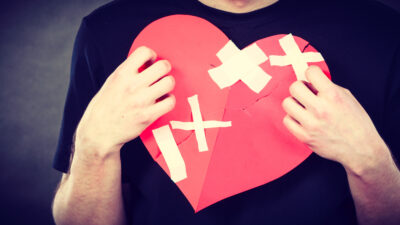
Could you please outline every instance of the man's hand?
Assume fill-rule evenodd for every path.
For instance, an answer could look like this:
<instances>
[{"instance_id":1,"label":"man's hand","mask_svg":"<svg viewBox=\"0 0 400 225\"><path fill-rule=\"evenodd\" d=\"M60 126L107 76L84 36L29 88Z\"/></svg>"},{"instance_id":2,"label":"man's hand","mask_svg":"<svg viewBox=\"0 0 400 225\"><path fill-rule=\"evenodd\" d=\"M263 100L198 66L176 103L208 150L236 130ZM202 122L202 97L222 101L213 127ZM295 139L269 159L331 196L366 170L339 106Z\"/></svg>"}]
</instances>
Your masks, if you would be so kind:
<instances>
[{"instance_id":1,"label":"man's hand","mask_svg":"<svg viewBox=\"0 0 400 225\"><path fill-rule=\"evenodd\" d=\"M139 47L109 76L104 84L99 91L90 102L77 128L75 144L76 148L89 149L95 149L99 151L98 154L104 156L108 154L110 150L118 151L123 144L139 136L144 129L161 116L173 109L175 103L175 99L173 95L169 95L161 100L159 99L168 94L174 87L175 82L171 75L165 75L171 71L171 66L169 62L165 60L161 60L154 63L143 71L139 73L139 69L146 63L155 61L156 57L156 53L152 50L146 47Z\"/></svg>"},{"instance_id":2,"label":"man's hand","mask_svg":"<svg viewBox=\"0 0 400 225\"><path fill-rule=\"evenodd\" d=\"M282 105L287 114L283 121L285 125L293 135L305 143L317 154L325 158L339 162L347 169L357 174L364 172L369 168L376 166L379 159L382 154L390 154L384 142L378 133L367 113L351 93L350 91L335 84L328 79L319 67L311 66L306 72L307 79L310 83L299 81L294 82L290 87L291 96L282 101Z\"/></svg>"},{"instance_id":3,"label":"man's hand","mask_svg":"<svg viewBox=\"0 0 400 225\"><path fill-rule=\"evenodd\" d=\"M344 166L354 202L356 207L358 221L360 225L397 224L400 220L400 172L396 166L388 148L374 126L372 121L361 105L349 91L331 82L317 66L311 66L306 72L307 80L311 83L299 81L293 83L290 87L291 97L287 98L281 103L287 114L284 118L283 122L290 132L307 145L317 154L325 158L339 162Z\"/></svg>"},{"instance_id":4,"label":"man's hand","mask_svg":"<svg viewBox=\"0 0 400 225\"><path fill-rule=\"evenodd\" d=\"M107 79L101 88L88 105L76 130L74 153L69 173L63 175L53 203L53 213L56 224L127 224L123 203L121 181L121 163L119 151L123 144L137 137L149 125L159 117L173 109L176 101L172 95L167 95L174 87L175 82L172 76L167 75L171 69L169 62L165 60L154 62L156 58L155 52L146 47L140 47L133 52ZM153 64L140 73L139 68L148 63Z\"/></svg>"}]
</instances>

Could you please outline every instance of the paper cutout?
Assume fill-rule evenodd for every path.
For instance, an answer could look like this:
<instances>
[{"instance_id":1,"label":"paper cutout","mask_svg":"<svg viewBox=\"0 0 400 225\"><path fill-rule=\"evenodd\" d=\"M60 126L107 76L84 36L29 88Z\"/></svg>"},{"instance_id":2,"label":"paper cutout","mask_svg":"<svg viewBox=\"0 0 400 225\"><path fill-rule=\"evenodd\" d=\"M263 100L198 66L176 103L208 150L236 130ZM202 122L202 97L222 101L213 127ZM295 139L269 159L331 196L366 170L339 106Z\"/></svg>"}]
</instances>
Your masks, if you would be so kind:
<instances>
[{"instance_id":1,"label":"paper cutout","mask_svg":"<svg viewBox=\"0 0 400 225\"><path fill-rule=\"evenodd\" d=\"M320 62L324 60L321 54L317 52L310 52L302 53L299 47L296 43L291 33L279 40L279 42L286 55L282 56L272 55L270 57L270 61L271 65L280 66L285 66L290 65L292 66L298 80L302 80L307 81L305 74L305 72L308 67L308 62Z\"/></svg>"},{"instance_id":2,"label":"paper cutout","mask_svg":"<svg viewBox=\"0 0 400 225\"><path fill-rule=\"evenodd\" d=\"M216 54L223 64L213 69L208 70L209 75L221 89L231 86L240 80L246 84L250 89L257 93L259 93L267 84L272 77L258 66L268 60L268 58L260 48L255 43L246 48L241 51L230 39L225 46Z\"/></svg>"},{"instance_id":3,"label":"paper cutout","mask_svg":"<svg viewBox=\"0 0 400 225\"><path fill-rule=\"evenodd\" d=\"M208 149L207 141L206 140L205 129L211 128L226 127L231 127L231 121L217 121L213 120L209 121L203 121L198 100L198 94L188 98L188 100L192 112L193 122L170 121L172 129L194 130L195 134L198 144L198 148L200 152L207 151Z\"/></svg>"},{"instance_id":4,"label":"paper cutout","mask_svg":"<svg viewBox=\"0 0 400 225\"><path fill-rule=\"evenodd\" d=\"M138 47L144 45L153 49L160 58L168 59L172 66L171 74L175 77L176 85L172 93L176 98L176 105L173 110L160 118L152 124L139 136L155 162L165 171L166 175L170 175L169 168L154 138L152 130L164 126L172 121L193 121L191 109L187 101L188 97L198 94L200 100L202 118L207 119L211 118L218 121L232 121L232 127L224 128L206 129L208 151L199 152L196 137L193 132L177 129L173 130L173 135L186 165L187 178L176 183L196 213L197 212L215 203L227 198L275 180L291 171L306 159L312 152L307 146L296 139L282 124L282 119L286 114L280 105L283 99L289 96L289 86L298 79L291 66L272 66L268 61L258 66L272 77L265 87L259 93L253 92L244 82L237 82L228 88L220 89L211 78L207 71L222 64L216 54L229 42L229 38L215 26L202 18L185 15L173 15L156 20L142 30L135 40L131 48L130 53ZM286 54L280 45L279 40L287 35L282 34L260 39L255 42L266 56L282 56ZM297 36L293 36L297 46L305 52L318 52L308 42ZM325 61L311 63L307 63L319 66L330 79L329 71ZM219 57L224 58L222 52Z\"/></svg>"},{"instance_id":5,"label":"paper cutout","mask_svg":"<svg viewBox=\"0 0 400 225\"><path fill-rule=\"evenodd\" d=\"M154 137L163 156L168 166L170 173L171 180L176 183L182 180L187 178L186 168L185 163L180 152L170 129L168 125L166 125L159 128L152 130Z\"/></svg>"}]
</instances>

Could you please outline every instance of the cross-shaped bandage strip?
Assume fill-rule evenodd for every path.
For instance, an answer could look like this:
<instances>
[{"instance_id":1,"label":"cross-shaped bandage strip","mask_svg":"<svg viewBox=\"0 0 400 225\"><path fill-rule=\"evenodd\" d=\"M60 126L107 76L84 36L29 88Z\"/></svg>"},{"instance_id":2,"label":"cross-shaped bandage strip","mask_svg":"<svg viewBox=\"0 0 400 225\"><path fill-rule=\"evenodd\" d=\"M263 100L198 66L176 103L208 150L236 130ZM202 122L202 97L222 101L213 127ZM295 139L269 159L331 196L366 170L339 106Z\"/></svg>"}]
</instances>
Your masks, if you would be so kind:
<instances>
[{"instance_id":1,"label":"cross-shaped bandage strip","mask_svg":"<svg viewBox=\"0 0 400 225\"><path fill-rule=\"evenodd\" d=\"M228 42L217 54L217 56L223 64L215 68L208 70L208 72L212 80L222 89L231 86L240 80L246 84L250 89L257 93L259 93L267 84L272 77L264 71L259 65L267 61L268 57L264 53L255 43L241 50L231 41Z\"/></svg>"},{"instance_id":2,"label":"cross-shaped bandage strip","mask_svg":"<svg viewBox=\"0 0 400 225\"><path fill-rule=\"evenodd\" d=\"M153 135L156 142L160 150L169 169L171 178L175 183L187 178L186 167L184 159L183 159L177 144L174 138L171 130L168 124L163 126L152 130ZM170 121L171 125L173 129L194 130L196 138L198 143L198 147L200 152L209 150L208 149L205 133L205 129L211 128L224 127L228 127L232 126L231 121L217 121L211 120L207 121L203 121L198 100L198 95L193 96L188 98L189 103L192 111L193 122Z\"/></svg>"},{"instance_id":3,"label":"cross-shaped bandage strip","mask_svg":"<svg viewBox=\"0 0 400 225\"><path fill-rule=\"evenodd\" d=\"M208 147L205 134L205 129L212 128L224 127L228 127L232 126L231 121L214 121L216 120L203 121L198 99L198 94L188 98L188 100L192 112L193 122L170 121L172 129L194 130L198 145L199 150L200 152L207 151Z\"/></svg>"},{"instance_id":4,"label":"cross-shaped bandage strip","mask_svg":"<svg viewBox=\"0 0 400 225\"><path fill-rule=\"evenodd\" d=\"M282 56L272 55L269 56L270 62L272 66L285 66L290 65L292 66L298 80L302 80L306 81L305 72L308 67L308 62L319 62L324 60L321 54L317 52L307 52L303 53L299 48L292 35L293 34L289 34L279 40L280 45L283 50L286 54Z\"/></svg>"}]
</instances>

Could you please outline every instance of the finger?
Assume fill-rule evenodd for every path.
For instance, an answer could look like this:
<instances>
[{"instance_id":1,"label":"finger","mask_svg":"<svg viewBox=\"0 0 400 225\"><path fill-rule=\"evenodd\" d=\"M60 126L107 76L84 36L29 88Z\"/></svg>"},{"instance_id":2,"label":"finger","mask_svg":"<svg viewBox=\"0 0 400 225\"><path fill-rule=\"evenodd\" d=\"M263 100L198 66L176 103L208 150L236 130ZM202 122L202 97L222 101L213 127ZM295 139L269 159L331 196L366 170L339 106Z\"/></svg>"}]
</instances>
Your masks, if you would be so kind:
<instances>
[{"instance_id":1,"label":"finger","mask_svg":"<svg viewBox=\"0 0 400 225\"><path fill-rule=\"evenodd\" d=\"M323 72L318 66L310 66L305 72L307 80L314 86L317 91L323 91L332 88L333 84L332 82Z\"/></svg>"},{"instance_id":2,"label":"finger","mask_svg":"<svg viewBox=\"0 0 400 225\"><path fill-rule=\"evenodd\" d=\"M288 115L286 115L283 119L283 123L285 126L289 131L291 133L298 139L303 142L307 142L308 138L308 135L304 128L295 120Z\"/></svg>"},{"instance_id":3,"label":"finger","mask_svg":"<svg viewBox=\"0 0 400 225\"><path fill-rule=\"evenodd\" d=\"M161 78L169 72L171 71L171 67L170 63L166 60L161 60L157 61L140 73L140 78L144 83L145 84L149 86L151 85Z\"/></svg>"},{"instance_id":4,"label":"finger","mask_svg":"<svg viewBox=\"0 0 400 225\"><path fill-rule=\"evenodd\" d=\"M150 98L155 101L156 100L172 91L175 85L175 81L173 77L174 76L169 75L164 77L152 85L148 88Z\"/></svg>"},{"instance_id":5,"label":"finger","mask_svg":"<svg viewBox=\"0 0 400 225\"><path fill-rule=\"evenodd\" d=\"M309 89L303 81L296 81L289 87L289 91L292 96L300 103L307 108L313 108L317 103L319 101L317 96Z\"/></svg>"},{"instance_id":6,"label":"finger","mask_svg":"<svg viewBox=\"0 0 400 225\"><path fill-rule=\"evenodd\" d=\"M175 103L176 101L174 96L170 94L169 96L162 100L152 105L148 108L149 113L152 115L153 119L153 121L157 120L160 117L169 112L175 107Z\"/></svg>"},{"instance_id":7,"label":"finger","mask_svg":"<svg viewBox=\"0 0 400 225\"><path fill-rule=\"evenodd\" d=\"M289 98L284 99L282 103L282 106L286 113L290 116L296 120L302 125L305 127L309 127L307 126L315 120L315 119L311 113L309 112L299 104L296 100L291 97L287 97Z\"/></svg>"},{"instance_id":8,"label":"finger","mask_svg":"<svg viewBox=\"0 0 400 225\"><path fill-rule=\"evenodd\" d=\"M123 63L121 66L125 68L125 70L129 73L138 73L140 67L144 65L147 62L156 60L157 54L151 49L145 46L141 46L134 50Z\"/></svg>"}]
</instances>

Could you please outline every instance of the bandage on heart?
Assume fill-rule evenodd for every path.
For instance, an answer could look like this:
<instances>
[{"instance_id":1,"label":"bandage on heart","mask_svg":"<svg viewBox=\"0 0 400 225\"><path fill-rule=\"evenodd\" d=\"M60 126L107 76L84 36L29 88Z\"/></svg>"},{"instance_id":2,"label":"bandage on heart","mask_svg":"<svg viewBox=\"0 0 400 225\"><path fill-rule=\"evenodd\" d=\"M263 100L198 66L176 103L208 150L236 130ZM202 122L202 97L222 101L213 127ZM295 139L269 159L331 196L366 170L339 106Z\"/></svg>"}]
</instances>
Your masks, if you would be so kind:
<instances>
[{"instance_id":1,"label":"bandage on heart","mask_svg":"<svg viewBox=\"0 0 400 225\"><path fill-rule=\"evenodd\" d=\"M181 155L172 133L168 125L166 125L159 128L152 130L154 137L161 152L164 157L170 172L170 177L174 182L178 182L186 178L187 178L186 166L184 161ZM227 127L231 127L231 121L217 121L213 120L207 121L203 121L198 100L198 95L193 96L188 98L193 118L193 122L171 121L172 129L193 130L195 133L198 146L200 152L207 151L208 149L205 132L205 129Z\"/></svg>"},{"instance_id":2,"label":"bandage on heart","mask_svg":"<svg viewBox=\"0 0 400 225\"><path fill-rule=\"evenodd\" d=\"M180 189L196 212L224 199L275 180L292 170L302 162L311 154L311 150L289 133L282 123L282 119L286 114L280 105L283 99L289 96L289 86L298 79L304 79L304 70L310 65L318 65L330 79L329 70L322 57L307 41L292 35L279 35L263 38L241 50L223 33L216 27L204 19L186 15L175 15L162 18L148 25L136 38L129 53L141 45L153 48L160 58L168 59L172 66L171 74L175 77L176 85L172 93L176 98L176 106L172 111L161 117L147 128L140 136L151 156ZM145 175L147 171L136 171Z\"/></svg>"},{"instance_id":3,"label":"bandage on heart","mask_svg":"<svg viewBox=\"0 0 400 225\"><path fill-rule=\"evenodd\" d=\"M193 122L171 121L171 125L172 129L190 130L194 130L198 146L200 152L207 151L208 147L205 134L205 129L214 128L231 127L231 121L217 121L215 120L203 121L201 113L198 98L198 94L193 96L188 98L188 102L189 102L192 113Z\"/></svg>"},{"instance_id":4,"label":"bandage on heart","mask_svg":"<svg viewBox=\"0 0 400 225\"><path fill-rule=\"evenodd\" d=\"M227 87L231 86L240 80L248 86L252 90L258 94L267 84L272 77L258 66L268 60L268 58L260 48L255 44L253 44L241 51L231 40L216 54L223 64L219 66L208 71L208 72L213 80L221 89Z\"/></svg>"},{"instance_id":5,"label":"bandage on heart","mask_svg":"<svg viewBox=\"0 0 400 225\"><path fill-rule=\"evenodd\" d=\"M290 34L280 39L279 40L280 45L286 54L287 55L279 56L275 55L271 55L270 58L271 65L276 66L285 66L290 65L292 66L298 80L302 80L307 81L305 76L305 72L308 67L308 63L313 62L319 62L324 61L322 55L318 52L309 52L303 53L299 48L291 34Z\"/></svg>"}]
</instances>

